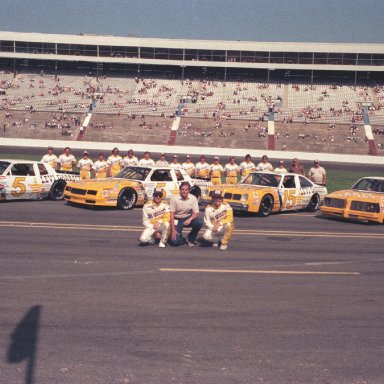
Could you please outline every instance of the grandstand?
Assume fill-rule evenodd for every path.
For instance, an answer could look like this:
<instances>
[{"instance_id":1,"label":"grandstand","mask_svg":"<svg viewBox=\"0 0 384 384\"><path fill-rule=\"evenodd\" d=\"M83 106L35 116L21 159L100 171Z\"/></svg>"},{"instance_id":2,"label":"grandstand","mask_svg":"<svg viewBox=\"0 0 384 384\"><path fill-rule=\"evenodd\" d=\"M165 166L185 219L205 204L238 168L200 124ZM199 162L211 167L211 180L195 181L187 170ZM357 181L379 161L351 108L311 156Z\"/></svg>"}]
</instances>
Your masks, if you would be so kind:
<instances>
[{"instance_id":1,"label":"grandstand","mask_svg":"<svg viewBox=\"0 0 384 384\"><path fill-rule=\"evenodd\" d=\"M85 139L89 141L188 145L230 148L268 149L339 153L383 154L384 114L384 45L374 44L272 43L125 38L109 36L64 35L0 32L0 115L1 133L2 137Z\"/></svg>"}]
</instances>

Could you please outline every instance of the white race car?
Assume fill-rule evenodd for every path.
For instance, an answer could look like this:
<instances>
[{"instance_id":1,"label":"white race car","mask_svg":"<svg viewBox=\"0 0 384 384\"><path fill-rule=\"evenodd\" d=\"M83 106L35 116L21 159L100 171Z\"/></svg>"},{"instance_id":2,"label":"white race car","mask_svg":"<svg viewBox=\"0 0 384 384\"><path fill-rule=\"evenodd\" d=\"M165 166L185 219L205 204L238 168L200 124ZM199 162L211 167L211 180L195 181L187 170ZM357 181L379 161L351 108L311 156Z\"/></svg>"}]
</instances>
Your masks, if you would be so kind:
<instances>
[{"instance_id":1,"label":"white race car","mask_svg":"<svg viewBox=\"0 0 384 384\"><path fill-rule=\"evenodd\" d=\"M67 182L79 180L79 175L74 173L61 173L54 170L49 164L45 164L41 162L24 160L12 160L0 159L0 201L13 200L40 200L48 198L54 200L62 200L64 197L64 190Z\"/></svg>"}]
</instances>

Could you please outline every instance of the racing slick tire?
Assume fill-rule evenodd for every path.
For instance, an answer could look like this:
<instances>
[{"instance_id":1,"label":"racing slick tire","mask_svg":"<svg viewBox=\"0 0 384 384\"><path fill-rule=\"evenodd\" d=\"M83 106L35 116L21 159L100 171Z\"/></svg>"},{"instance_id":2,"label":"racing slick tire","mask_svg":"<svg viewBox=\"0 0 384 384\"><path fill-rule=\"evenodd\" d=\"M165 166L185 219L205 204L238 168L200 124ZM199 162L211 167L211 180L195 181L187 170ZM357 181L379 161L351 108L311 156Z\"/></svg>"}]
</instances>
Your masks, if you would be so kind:
<instances>
[{"instance_id":1,"label":"racing slick tire","mask_svg":"<svg viewBox=\"0 0 384 384\"><path fill-rule=\"evenodd\" d=\"M190 193L196 197L199 202L201 195L201 191L199 187L194 186L190 189Z\"/></svg>"},{"instance_id":2,"label":"racing slick tire","mask_svg":"<svg viewBox=\"0 0 384 384\"><path fill-rule=\"evenodd\" d=\"M272 195L268 194L267 193L262 199L259 207L258 216L263 217L268 217L271 212L273 208L274 204L274 199Z\"/></svg>"},{"instance_id":3,"label":"racing slick tire","mask_svg":"<svg viewBox=\"0 0 384 384\"><path fill-rule=\"evenodd\" d=\"M134 208L138 197L136 191L132 188L123 188L119 193L117 200L117 205L118 209L125 210L130 210Z\"/></svg>"},{"instance_id":4,"label":"racing slick tire","mask_svg":"<svg viewBox=\"0 0 384 384\"><path fill-rule=\"evenodd\" d=\"M317 211L320 204L320 198L318 194L316 192L311 198L311 199L306 208L306 210L310 212L313 212Z\"/></svg>"},{"instance_id":5,"label":"racing slick tire","mask_svg":"<svg viewBox=\"0 0 384 384\"><path fill-rule=\"evenodd\" d=\"M48 197L51 200L57 201L65 199L64 198L64 190L66 185L65 181L61 180L56 180L51 187Z\"/></svg>"}]
</instances>

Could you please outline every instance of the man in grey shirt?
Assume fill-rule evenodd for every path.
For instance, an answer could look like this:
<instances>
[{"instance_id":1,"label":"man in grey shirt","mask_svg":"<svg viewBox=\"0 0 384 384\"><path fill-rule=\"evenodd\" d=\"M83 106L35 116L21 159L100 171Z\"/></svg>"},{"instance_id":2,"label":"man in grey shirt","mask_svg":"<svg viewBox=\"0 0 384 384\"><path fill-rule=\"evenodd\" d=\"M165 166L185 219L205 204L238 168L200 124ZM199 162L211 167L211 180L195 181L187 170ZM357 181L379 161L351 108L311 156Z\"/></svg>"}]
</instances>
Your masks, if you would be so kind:
<instances>
[{"instance_id":1,"label":"man in grey shirt","mask_svg":"<svg viewBox=\"0 0 384 384\"><path fill-rule=\"evenodd\" d=\"M202 220L199 217L199 207L197 198L190 193L190 184L184 181L180 186L180 193L176 196L171 197L170 203L171 225L171 232L169 240L170 245L178 246L184 243L184 240L182 234L183 227L191 227L192 229L185 240L190 247L195 246L198 233L203 224Z\"/></svg>"}]
</instances>

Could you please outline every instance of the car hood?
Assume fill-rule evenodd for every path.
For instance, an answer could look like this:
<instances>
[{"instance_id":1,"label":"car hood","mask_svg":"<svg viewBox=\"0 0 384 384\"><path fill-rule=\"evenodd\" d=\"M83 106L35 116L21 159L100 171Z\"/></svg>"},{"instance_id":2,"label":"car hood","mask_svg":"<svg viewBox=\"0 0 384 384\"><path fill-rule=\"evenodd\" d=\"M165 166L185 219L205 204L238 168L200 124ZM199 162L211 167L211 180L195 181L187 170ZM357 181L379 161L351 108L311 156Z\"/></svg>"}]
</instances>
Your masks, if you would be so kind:
<instances>
[{"instance_id":1,"label":"car hood","mask_svg":"<svg viewBox=\"0 0 384 384\"><path fill-rule=\"evenodd\" d=\"M137 186L141 183L133 180L129 180L121 178L107 178L103 179L96 179L84 180L76 182L68 183L69 186L74 188L95 189L93 190L102 189L110 189L119 188L122 186Z\"/></svg>"},{"instance_id":2,"label":"car hood","mask_svg":"<svg viewBox=\"0 0 384 384\"><path fill-rule=\"evenodd\" d=\"M337 198L344 199L353 199L376 202L377 201L382 201L384 198L384 193L368 191L364 191L347 189L348 190L343 190L335 191L327 195L327 197Z\"/></svg>"}]
</instances>

